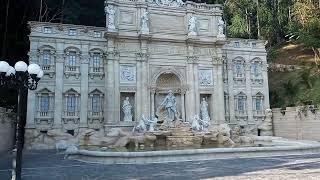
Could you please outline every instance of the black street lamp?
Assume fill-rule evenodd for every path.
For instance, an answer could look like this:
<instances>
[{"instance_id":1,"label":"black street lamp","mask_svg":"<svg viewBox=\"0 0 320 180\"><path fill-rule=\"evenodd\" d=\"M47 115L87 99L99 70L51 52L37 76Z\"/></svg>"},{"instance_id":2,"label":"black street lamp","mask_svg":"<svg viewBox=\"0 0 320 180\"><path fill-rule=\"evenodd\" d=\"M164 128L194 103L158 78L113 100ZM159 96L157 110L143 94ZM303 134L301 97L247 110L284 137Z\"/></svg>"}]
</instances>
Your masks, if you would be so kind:
<instances>
[{"instance_id":1,"label":"black street lamp","mask_svg":"<svg viewBox=\"0 0 320 180\"><path fill-rule=\"evenodd\" d=\"M37 88L38 82L43 75L43 72L38 64L31 64L28 66L25 62L21 61L17 62L14 67L10 66L6 61L0 61L0 87L14 88L18 90L17 115L16 139L16 145L15 143L16 151L15 158L13 162L12 180L21 180L22 156L25 122L23 122L22 113L22 105L21 101L23 92L30 90L34 90Z\"/></svg>"}]
</instances>

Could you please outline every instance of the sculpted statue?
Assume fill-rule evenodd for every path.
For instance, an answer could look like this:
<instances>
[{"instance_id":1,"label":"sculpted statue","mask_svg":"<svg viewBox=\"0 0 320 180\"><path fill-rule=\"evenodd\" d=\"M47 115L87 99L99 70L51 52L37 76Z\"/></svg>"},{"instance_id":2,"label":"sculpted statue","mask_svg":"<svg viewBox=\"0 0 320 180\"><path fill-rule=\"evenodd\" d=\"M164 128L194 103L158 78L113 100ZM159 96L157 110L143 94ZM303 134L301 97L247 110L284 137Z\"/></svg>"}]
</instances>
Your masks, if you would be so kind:
<instances>
[{"instance_id":1,"label":"sculpted statue","mask_svg":"<svg viewBox=\"0 0 320 180\"><path fill-rule=\"evenodd\" d=\"M146 132L147 129L146 124L146 119L143 114L140 120L139 119L138 125L137 125L134 127L132 132L136 132L135 131L142 133L140 132Z\"/></svg>"},{"instance_id":2,"label":"sculpted statue","mask_svg":"<svg viewBox=\"0 0 320 180\"><path fill-rule=\"evenodd\" d=\"M193 16L191 16L188 23L188 35L197 35L196 30L197 22L197 18Z\"/></svg>"},{"instance_id":3,"label":"sculpted statue","mask_svg":"<svg viewBox=\"0 0 320 180\"><path fill-rule=\"evenodd\" d=\"M156 126L158 119L156 115L152 120L152 118L148 120L149 129L147 130L150 132L154 132L155 130L155 124Z\"/></svg>"},{"instance_id":4,"label":"sculpted statue","mask_svg":"<svg viewBox=\"0 0 320 180\"><path fill-rule=\"evenodd\" d=\"M127 98L123 101L122 109L124 114L124 121L127 122L131 122L132 120L132 111L131 113L132 106L129 101L129 97L125 97Z\"/></svg>"},{"instance_id":5,"label":"sculpted statue","mask_svg":"<svg viewBox=\"0 0 320 180\"><path fill-rule=\"evenodd\" d=\"M273 134L272 118L273 114L272 116L272 110L270 109L266 109L265 112L265 119L258 125L258 129L260 129L260 135L265 136L272 136Z\"/></svg>"},{"instance_id":6,"label":"sculpted statue","mask_svg":"<svg viewBox=\"0 0 320 180\"><path fill-rule=\"evenodd\" d=\"M225 24L221 16L219 16L218 21L218 37L225 37L224 32L224 28Z\"/></svg>"},{"instance_id":7,"label":"sculpted statue","mask_svg":"<svg viewBox=\"0 0 320 180\"><path fill-rule=\"evenodd\" d=\"M201 107L201 116L202 120L206 121L210 121L210 119L208 111L208 104L205 99L206 98L202 98Z\"/></svg>"},{"instance_id":8,"label":"sculpted statue","mask_svg":"<svg viewBox=\"0 0 320 180\"><path fill-rule=\"evenodd\" d=\"M167 118L171 121L173 121L175 118L177 110L176 109L176 99L172 91L173 90L169 90L169 93L168 94L163 101L160 106L166 109L167 111Z\"/></svg>"},{"instance_id":9,"label":"sculpted statue","mask_svg":"<svg viewBox=\"0 0 320 180\"><path fill-rule=\"evenodd\" d=\"M149 12L144 12L141 18L141 33L144 34L149 34L149 16L148 18Z\"/></svg>"},{"instance_id":10,"label":"sculpted statue","mask_svg":"<svg viewBox=\"0 0 320 180\"><path fill-rule=\"evenodd\" d=\"M192 121L191 126L192 130L196 131L200 131L201 129L200 123L200 119L198 115L195 115Z\"/></svg>"},{"instance_id":11,"label":"sculpted statue","mask_svg":"<svg viewBox=\"0 0 320 180\"><path fill-rule=\"evenodd\" d=\"M148 2L157 4L159 6L167 6L176 7L180 7L184 5L184 2L181 0L148 0Z\"/></svg>"},{"instance_id":12,"label":"sculpted statue","mask_svg":"<svg viewBox=\"0 0 320 180\"><path fill-rule=\"evenodd\" d=\"M113 7L109 6L107 7L106 8L106 12L108 15L108 27L106 27L110 30L115 30L115 9L114 11Z\"/></svg>"}]
</instances>

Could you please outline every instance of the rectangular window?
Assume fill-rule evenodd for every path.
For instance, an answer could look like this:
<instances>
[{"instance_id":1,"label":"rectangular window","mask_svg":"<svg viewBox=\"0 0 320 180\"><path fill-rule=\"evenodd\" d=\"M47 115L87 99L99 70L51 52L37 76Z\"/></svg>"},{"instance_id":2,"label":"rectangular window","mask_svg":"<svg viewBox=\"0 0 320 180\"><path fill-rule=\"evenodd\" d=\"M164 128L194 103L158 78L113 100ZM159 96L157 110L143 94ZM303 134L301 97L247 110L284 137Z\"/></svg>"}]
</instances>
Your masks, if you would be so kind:
<instances>
[{"instance_id":1,"label":"rectangular window","mask_svg":"<svg viewBox=\"0 0 320 180\"><path fill-rule=\"evenodd\" d=\"M93 63L92 61L93 65L93 72L100 72L100 60L101 62L100 58L100 54L98 53L94 53L93 58Z\"/></svg>"},{"instance_id":2,"label":"rectangular window","mask_svg":"<svg viewBox=\"0 0 320 180\"><path fill-rule=\"evenodd\" d=\"M240 47L240 43L239 42L235 42L235 47Z\"/></svg>"},{"instance_id":3,"label":"rectangular window","mask_svg":"<svg viewBox=\"0 0 320 180\"><path fill-rule=\"evenodd\" d=\"M101 110L101 106L100 95L98 94L94 94L92 97L92 112L95 113L99 113Z\"/></svg>"},{"instance_id":4,"label":"rectangular window","mask_svg":"<svg viewBox=\"0 0 320 180\"><path fill-rule=\"evenodd\" d=\"M43 63L44 67L50 65L51 61L50 63L51 59L51 57L50 50L44 50L43 52L43 56L42 65ZM48 69L43 69L46 70Z\"/></svg>"},{"instance_id":5,"label":"rectangular window","mask_svg":"<svg viewBox=\"0 0 320 180\"><path fill-rule=\"evenodd\" d=\"M245 114L245 112L246 106L245 108L246 104L245 106L246 100L244 97L238 97L237 102L237 106L236 107L239 114Z\"/></svg>"},{"instance_id":6,"label":"rectangular window","mask_svg":"<svg viewBox=\"0 0 320 180\"><path fill-rule=\"evenodd\" d=\"M41 96L40 99L40 111L46 113L49 111L49 96L47 95L43 96Z\"/></svg>"},{"instance_id":7,"label":"rectangular window","mask_svg":"<svg viewBox=\"0 0 320 180\"><path fill-rule=\"evenodd\" d=\"M262 109L262 99L261 98L258 98L256 99L255 108L256 111L261 111Z\"/></svg>"},{"instance_id":8,"label":"rectangular window","mask_svg":"<svg viewBox=\"0 0 320 180\"><path fill-rule=\"evenodd\" d=\"M47 34L51 34L52 32L52 28L50 27L44 27L43 30L43 32Z\"/></svg>"},{"instance_id":9,"label":"rectangular window","mask_svg":"<svg viewBox=\"0 0 320 180\"><path fill-rule=\"evenodd\" d=\"M67 114L70 116L75 116L76 108L76 96L74 95L71 95L67 96Z\"/></svg>"},{"instance_id":10,"label":"rectangular window","mask_svg":"<svg viewBox=\"0 0 320 180\"><path fill-rule=\"evenodd\" d=\"M100 38L101 36L101 32L95 31L94 32L94 37L96 38Z\"/></svg>"},{"instance_id":11,"label":"rectangular window","mask_svg":"<svg viewBox=\"0 0 320 180\"><path fill-rule=\"evenodd\" d=\"M76 64L76 52L69 52L68 61L68 66L69 66L68 70L71 71L76 71L76 66L75 68Z\"/></svg>"},{"instance_id":12,"label":"rectangular window","mask_svg":"<svg viewBox=\"0 0 320 180\"><path fill-rule=\"evenodd\" d=\"M74 36L78 34L77 33L76 29L69 29L68 35L70 36Z\"/></svg>"}]
</instances>

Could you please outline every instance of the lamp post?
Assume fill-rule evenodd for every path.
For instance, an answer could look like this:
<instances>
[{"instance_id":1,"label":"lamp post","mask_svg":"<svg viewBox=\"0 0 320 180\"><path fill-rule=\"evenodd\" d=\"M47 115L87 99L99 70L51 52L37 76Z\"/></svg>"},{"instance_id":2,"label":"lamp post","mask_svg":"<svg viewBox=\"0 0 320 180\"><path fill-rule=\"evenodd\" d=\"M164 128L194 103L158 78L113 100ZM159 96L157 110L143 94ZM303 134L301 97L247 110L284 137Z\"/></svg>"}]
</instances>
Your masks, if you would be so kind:
<instances>
[{"instance_id":1,"label":"lamp post","mask_svg":"<svg viewBox=\"0 0 320 180\"><path fill-rule=\"evenodd\" d=\"M16 145L15 143L16 151L15 158L13 161L13 165L12 180L21 180L22 156L23 145L24 135L24 129L25 123L22 118L22 105L21 101L23 92L28 90L34 90L37 88L38 82L43 76L43 72L38 64L31 64L28 66L25 62L21 61L17 62L14 67L10 66L6 61L0 61L0 87L4 87L17 89L18 93L17 112L17 116L16 139Z\"/></svg>"}]
</instances>

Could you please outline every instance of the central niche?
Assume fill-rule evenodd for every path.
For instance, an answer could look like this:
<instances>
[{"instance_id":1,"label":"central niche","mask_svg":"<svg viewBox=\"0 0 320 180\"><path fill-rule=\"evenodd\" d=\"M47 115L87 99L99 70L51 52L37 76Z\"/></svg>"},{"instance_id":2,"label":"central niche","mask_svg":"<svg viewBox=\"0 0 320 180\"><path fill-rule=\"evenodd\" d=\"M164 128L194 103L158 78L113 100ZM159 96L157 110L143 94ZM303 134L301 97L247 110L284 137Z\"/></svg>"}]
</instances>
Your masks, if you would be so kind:
<instances>
[{"instance_id":1,"label":"central niche","mask_svg":"<svg viewBox=\"0 0 320 180\"><path fill-rule=\"evenodd\" d=\"M161 89L165 90L166 88L167 90L172 89L170 90L179 89L181 87L181 83L180 80L175 74L171 73L164 73L159 76L156 82L157 88L161 90Z\"/></svg>"},{"instance_id":2,"label":"central niche","mask_svg":"<svg viewBox=\"0 0 320 180\"><path fill-rule=\"evenodd\" d=\"M155 111L157 116L159 116L159 120L162 121L166 118L167 113L166 109L161 106L161 104L171 89L176 99L176 107L178 114L178 118L181 118L181 97L180 93L181 87L181 82L177 75L176 75L172 73L162 73L158 78L156 82L156 87L157 91L155 97Z\"/></svg>"}]
</instances>

